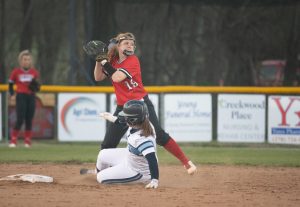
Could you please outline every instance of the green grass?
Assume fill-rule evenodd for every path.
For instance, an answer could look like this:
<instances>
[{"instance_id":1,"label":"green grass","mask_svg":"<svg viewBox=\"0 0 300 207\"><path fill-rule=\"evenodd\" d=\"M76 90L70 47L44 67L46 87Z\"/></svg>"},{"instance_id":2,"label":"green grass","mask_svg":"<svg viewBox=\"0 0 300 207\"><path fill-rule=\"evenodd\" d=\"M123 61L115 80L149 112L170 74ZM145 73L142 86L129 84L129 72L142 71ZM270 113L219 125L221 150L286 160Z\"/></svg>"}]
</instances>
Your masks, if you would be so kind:
<instances>
[{"instance_id":1,"label":"green grass","mask_svg":"<svg viewBox=\"0 0 300 207\"><path fill-rule=\"evenodd\" d=\"M209 143L203 144L188 143L184 144L180 144L184 152L197 164L211 164L234 165L274 166L295 167L300 167L300 150L299 146L283 146L263 144L225 144ZM0 163L22 163L26 162L39 163L45 162L62 163L94 163L96 160L99 148L99 143L60 143L40 141L34 143L33 147L29 149L25 148L21 145L12 149L7 147L7 144L1 143L0 146ZM160 164L180 164L177 160L163 148L159 146L158 151L158 156Z\"/></svg>"}]
</instances>

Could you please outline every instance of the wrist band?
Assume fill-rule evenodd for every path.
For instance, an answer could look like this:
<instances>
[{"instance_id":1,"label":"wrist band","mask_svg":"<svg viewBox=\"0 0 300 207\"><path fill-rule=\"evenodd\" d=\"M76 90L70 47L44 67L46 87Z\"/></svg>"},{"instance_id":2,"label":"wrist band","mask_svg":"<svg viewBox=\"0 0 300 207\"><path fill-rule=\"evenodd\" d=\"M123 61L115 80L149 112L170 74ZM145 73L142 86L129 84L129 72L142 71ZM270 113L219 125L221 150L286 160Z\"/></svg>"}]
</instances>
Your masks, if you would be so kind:
<instances>
[{"instance_id":1,"label":"wrist band","mask_svg":"<svg viewBox=\"0 0 300 207\"><path fill-rule=\"evenodd\" d=\"M110 77L116 72L116 71L109 62L106 62L103 66L104 69Z\"/></svg>"}]
</instances>

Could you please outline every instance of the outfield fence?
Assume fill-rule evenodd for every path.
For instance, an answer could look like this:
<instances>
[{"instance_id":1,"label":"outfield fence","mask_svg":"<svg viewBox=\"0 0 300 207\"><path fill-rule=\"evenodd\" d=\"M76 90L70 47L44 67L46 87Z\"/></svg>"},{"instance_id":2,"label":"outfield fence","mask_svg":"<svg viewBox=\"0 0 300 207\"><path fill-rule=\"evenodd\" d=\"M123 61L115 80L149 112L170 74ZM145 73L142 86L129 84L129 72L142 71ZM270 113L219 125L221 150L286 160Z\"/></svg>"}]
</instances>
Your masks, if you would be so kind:
<instances>
[{"instance_id":1,"label":"outfield fence","mask_svg":"<svg viewBox=\"0 0 300 207\"><path fill-rule=\"evenodd\" d=\"M171 86L150 86L146 88L153 103L162 126L179 142L208 142L215 140L221 142L254 143L293 144L300 145L300 87L227 87ZM86 86L53 86L43 85L37 96L37 108L34 121L34 138L55 139L62 142L71 141L101 141L104 136L106 123L97 116L100 112L107 111L113 112L116 106L114 91L112 87ZM10 131L16 118L14 108L15 101L7 95L8 85L0 85L1 121L1 137L4 141L8 141Z\"/></svg>"}]
</instances>

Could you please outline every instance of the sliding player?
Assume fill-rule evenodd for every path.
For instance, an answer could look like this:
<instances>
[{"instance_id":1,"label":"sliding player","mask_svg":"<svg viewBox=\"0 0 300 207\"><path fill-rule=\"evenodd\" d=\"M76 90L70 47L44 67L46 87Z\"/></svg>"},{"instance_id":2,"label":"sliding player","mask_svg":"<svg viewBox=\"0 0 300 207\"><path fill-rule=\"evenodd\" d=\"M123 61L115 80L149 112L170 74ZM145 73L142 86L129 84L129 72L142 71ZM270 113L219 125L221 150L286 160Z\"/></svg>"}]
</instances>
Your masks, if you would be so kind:
<instances>
[{"instance_id":1,"label":"sliding player","mask_svg":"<svg viewBox=\"0 0 300 207\"><path fill-rule=\"evenodd\" d=\"M119 114L118 118L107 112L101 114L103 118L111 122L115 125L124 126L126 123L129 127L127 133L127 148L102 149L99 153L96 166L97 174L97 181L104 184L125 183L147 183L146 188L158 188L159 171L156 153L155 135L154 128L151 124L148 118L148 110L146 104L142 101L131 100L125 103L123 110Z\"/></svg>"}]
</instances>

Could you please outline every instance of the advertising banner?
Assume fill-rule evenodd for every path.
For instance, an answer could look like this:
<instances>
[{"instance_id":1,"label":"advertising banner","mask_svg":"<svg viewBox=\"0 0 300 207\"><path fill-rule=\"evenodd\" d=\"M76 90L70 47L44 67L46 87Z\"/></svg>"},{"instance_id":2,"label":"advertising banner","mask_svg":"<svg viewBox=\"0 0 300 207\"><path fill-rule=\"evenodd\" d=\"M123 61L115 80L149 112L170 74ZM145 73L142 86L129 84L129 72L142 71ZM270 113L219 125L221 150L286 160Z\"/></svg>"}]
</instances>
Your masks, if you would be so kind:
<instances>
[{"instance_id":1,"label":"advertising banner","mask_svg":"<svg viewBox=\"0 0 300 207\"><path fill-rule=\"evenodd\" d=\"M104 120L99 117L99 113L106 111L106 95L99 93L95 94L85 93L60 93L58 96L58 137L59 141L102 141L105 133L105 128L106 124Z\"/></svg>"},{"instance_id":2,"label":"advertising banner","mask_svg":"<svg viewBox=\"0 0 300 207\"><path fill-rule=\"evenodd\" d=\"M54 137L54 115L55 95L51 93L44 94L38 93L35 99L35 111L32 126L33 139L53 139ZM10 103L8 110L9 118L8 122L9 126L9 132L11 133L16 123L17 119L15 97L11 98L13 99L9 99ZM25 124L23 124L20 132L19 136L24 138Z\"/></svg>"},{"instance_id":3,"label":"advertising banner","mask_svg":"<svg viewBox=\"0 0 300 207\"><path fill-rule=\"evenodd\" d=\"M164 109L163 117L164 123L164 127L167 133L170 133L171 137L175 139L176 141L180 142L197 141L195 142L204 141L212 141L212 98L210 94L166 94L163 101L164 105L163 109Z\"/></svg>"},{"instance_id":4,"label":"advertising banner","mask_svg":"<svg viewBox=\"0 0 300 207\"><path fill-rule=\"evenodd\" d=\"M268 99L268 143L289 144L300 144L300 96L270 96Z\"/></svg>"},{"instance_id":5,"label":"advertising banner","mask_svg":"<svg viewBox=\"0 0 300 207\"><path fill-rule=\"evenodd\" d=\"M265 112L266 108L265 99L265 95L250 95L226 94L218 95L217 128L217 140L221 142L259 142L264 142L265 138Z\"/></svg>"}]
</instances>

